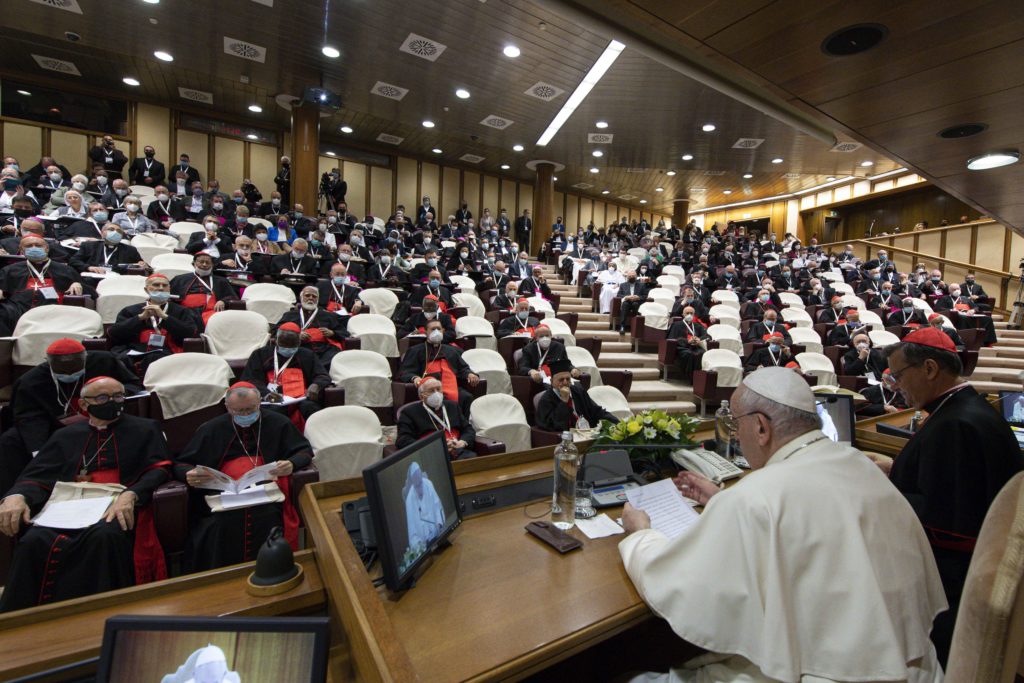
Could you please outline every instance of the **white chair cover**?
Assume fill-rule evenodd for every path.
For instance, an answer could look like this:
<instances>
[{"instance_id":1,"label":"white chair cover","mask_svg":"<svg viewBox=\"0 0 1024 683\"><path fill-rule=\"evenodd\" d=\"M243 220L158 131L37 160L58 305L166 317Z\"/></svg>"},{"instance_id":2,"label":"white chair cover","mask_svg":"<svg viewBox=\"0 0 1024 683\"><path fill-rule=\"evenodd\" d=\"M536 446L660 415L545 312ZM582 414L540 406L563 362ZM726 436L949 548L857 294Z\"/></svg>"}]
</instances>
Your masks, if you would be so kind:
<instances>
[{"instance_id":1,"label":"white chair cover","mask_svg":"<svg viewBox=\"0 0 1024 683\"><path fill-rule=\"evenodd\" d=\"M100 314L102 321L105 325L114 323L120 311L129 306L144 302L148 300L148 296L144 291L141 293L124 293L116 292L108 294L101 294L96 301L96 312Z\"/></svg>"},{"instance_id":2,"label":"white chair cover","mask_svg":"<svg viewBox=\"0 0 1024 683\"><path fill-rule=\"evenodd\" d=\"M476 337L476 348L496 351L497 347L497 341L494 334L494 328L492 324L483 317L470 315L455 320L456 338L472 337Z\"/></svg>"},{"instance_id":3,"label":"white chair cover","mask_svg":"<svg viewBox=\"0 0 1024 683\"><path fill-rule=\"evenodd\" d=\"M738 296L735 291L725 290L715 290L712 294L712 299L719 303L715 305L728 306L738 312L741 306Z\"/></svg>"},{"instance_id":4,"label":"white chair cover","mask_svg":"<svg viewBox=\"0 0 1024 683\"><path fill-rule=\"evenodd\" d=\"M455 247L457 243L452 240L442 240L440 243L441 247L446 249Z\"/></svg>"},{"instance_id":5,"label":"white chair cover","mask_svg":"<svg viewBox=\"0 0 1024 683\"><path fill-rule=\"evenodd\" d=\"M677 277L682 285L686 281L686 276L684 268L682 266L674 265L667 265L662 268L662 275L672 275Z\"/></svg>"},{"instance_id":6,"label":"white chair cover","mask_svg":"<svg viewBox=\"0 0 1024 683\"><path fill-rule=\"evenodd\" d=\"M635 258L638 262L641 261L649 255L648 250L644 248L640 247L634 247L627 250L627 254Z\"/></svg>"},{"instance_id":7,"label":"white chair cover","mask_svg":"<svg viewBox=\"0 0 1024 683\"><path fill-rule=\"evenodd\" d=\"M933 310L929 303L925 300L917 298L912 298L914 308L926 312L926 316L932 314Z\"/></svg>"},{"instance_id":8,"label":"white chair cover","mask_svg":"<svg viewBox=\"0 0 1024 683\"><path fill-rule=\"evenodd\" d=\"M62 338L70 338L80 341L86 338L103 337L103 325L101 315L94 310L78 306L49 305L32 308L21 315L12 334L15 339L12 355L14 365L29 365L34 366L46 361L46 349L52 342Z\"/></svg>"},{"instance_id":9,"label":"white chair cover","mask_svg":"<svg viewBox=\"0 0 1024 683\"><path fill-rule=\"evenodd\" d=\"M470 293L462 292L453 294L453 303L458 307L466 307L468 315L476 317L484 317L486 313L483 303L475 293Z\"/></svg>"},{"instance_id":10,"label":"white chair cover","mask_svg":"<svg viewBox=\"0 0 1024 683\"><path fill-rule=\"evenodd\" d=\"M210 316L205 331L201 334L207 343L210 353L229 360L247 360L253 351L265 345L269 338L268 322L264 316L253 311L223 310Z\"/></svg>"},{"instance_id":11,"label":"white chair cover","mask_svg":"<svg viewBox=\"0 0 1024 683\"><path fill-rule=\"evenodd\" d=\"M129 192L139 198L146 196L155 196L155 191L153 187L142 185L129 185Z\"/></svg>"},{"instance_id":12,"label":"white chair cover","mask_svg":"<svg viewBox=\"0 0 1024 683\"><path fill-rule=\"evenodd\" d=\"M525 412L520 402L511 396L503 394L488 394L473 400L470 409L470 420L478 435L501 441L505 444L507 453L529 450L532 442L530 426L527 422Z\"/></svg>"},{"instance_id":13,"label":"white chair cover","mask_svg":"<svg viewBox=\"0 0 1024 683\"><path fill-rule=\"evenodd\" d=\"M603 381L597 364L591 353L586 349L582 347L566 345L566 354L573 367L577 368L581 371L590 375L590 386L594 387L603 385Z\"/></svg>"},{"instance_id":14,"label":"white chair cover","mask_svg":"<svg viewBox=\"0 0 1024 683\"><path fill-rule=\"evenodd\" d=\"M462 275L451 275L450 280L454 285L460 289L462 293L471 294L476 294L476 283L472 278Z\"/></svg>"},{"instance_id":15,"label":"white chair cover","mask_svg":"<svg viewBox=\"0 0 1024 683\"><path fill-rule=\"evenodd\" d=\"M112 276L108 273L108 277L99 281L96 286L97 293L101 296L111 294L140 294L145 295L145 287L146 277L139 275L122 275Z\"/></svg>"},{"instance_id":16,"label":"white chair cover","mask_svg":"<svg viewBox=\"0 0 1024 683\"><path fill-rule=\"evenodd\" d=\"M803 310L806 307L803 301L797 293L789 292L780 292L778 295L781 302L785 305L795 309Z\"/></svg>"},{"instance_id":17,"label":"white chair cover","mask_svg":"<svg viewBox=\"0 0 1024 683\"><path fill-rule=\"evenodd\" d=\"M866 302L862 299L853 294L844 294L842 297L842 304L846 307L855 307L862 313L867 310Z\"/></svg>"},{"instance_id":18,"label":"white chair cover","mask_svg":"<svg viewBox=\"0 0 1024 683\"><path fill-rule=\"evenodd\" d=\"M628 254L624 256L614 258L611 262L616 264L619 272L624 274L631 270L634 270L638 267L639 261L636 257Z\"/></svg>"},{"instance_id":19,"label":"white chair cover","mask_svg":"<svg viewBox=\"0 0 1024 683\"><path fill-rule=\"evenodd\" d=\"M839 384L834 366L831 360L821 353L805 352L796 355L795 359L803 373L818 377L818 384L831 385Z\"/></svg>"},{"instance_id":20,"label":"white chair cover","mask_svg":"<svg viewBox=\"0 0 1024 683\"><path fill-rule=\"evenodd\" d=\"M141 209L141 213L146 214L149 206L152 202L156 201L156 195L146 195L139 198Z\"/></svg>"},{"instance_id":21,"label":"white chair cover","mask_svg":"<svg viewBox=\"0 0 1024 683\"><path fill-rule=\"evenodd\" d=\"M663 304L655 302L646 302L641 304L638 310L638 315L643 316L645 326L655 329L664 330L668 329L670 311Z\"/></svg>"},{"instance_id":22,"label":"white chair cover","mask_svg":"<svg viewBox=\"0 0 1024 683\"><path fill-rule=\"evenodd\" d=\"M319 481L329 481L360 476L364 468L380 460L383 455L383 437L381 425L377 416L372 410L359 406L334 406L315 412L306 422L304 434L314 451L314 462L319 474Z\"/></svg>"},{"instance_id":23,"label":"white chair cover","mask_svg":"<svg viewBox=\"0 0 1024 683\"><path fill-rule=\"evenodd\" d=\"M673 293L673 296L678 296L681 284L682 284L680 279L677 275L667 274L663 274L656 277L656 282L659 288L664 288Z\"/></svg>"},{"instance_id":24,"label":"white chair cover","mask_svg":"<svg viewBox=\"0 0 1024 683\"><path fill-rule=\"evenodd\" d=\"M361 349L365 350L374 351L386 357L395 357L399 355L397 343L395 325L389 317L372 313L361 313L349 318L347 329L350 335L359 338L361 342Z\"/></svg>"},{"instance_id":25,"label":"white chair cover","mask_svg":"<svg viewBox=\"0 0 1024 683\"><path fill-rule=\"evenodd\" d=\"M342 351L334 356L329 370L333 383L345 390L345 402L347 406L387 407L393 405L390 364L385 356L373 350L354 349Z\"/></svg>"},{"instance_id":26,"label":"white chair cover","mask_svg":"<svg viewBox=\"0 0 1024 683\"><path fill-rule=\"evenodd\" d=\"M174 249L178 247L178 241L174 236L158 233L148 232L136 234L130 241L132 245L138 249L140 245L149 245Z\"/></svg>"},{"instance_id":27,"label":"white chair cover","mask_svg":"<svg viewBox=\"0 0 1024 683\"><path fill-rule=\"evenodd\" d=\"M812 319L804 309L800 308L785 308L781 311L783 320L792 327L797 327L812 328L814 323Z\"/></svg>"},{"instance_id":28,"label":"white chair cover","mask_svg":"<svg viewBox=\"0 0 1024 683\"><path fill-rule=\"evenodd\" d=\"M384 288L371 288L360 291L359 297L369 308L370 313L379 315L391 319L398 304L398 298L396 294L388 289Z\"/></svg>"},{"instance_id":29,"label":"white chair cover","mask_svg":"<svg viewBox=\"0 0 1024 683\"><path fill-rule=\"evenodd\" d=\"M168 232L178 238L178 247L184 249L188 242L192 233L197 232L203 232L204 228L202 224L193 222L181 221L170 224Z\"/></svg>"},{"instance_id":30,"label":"white chair cover","mask_svg":"<svg viewBox=\"0 0 1024 683\"><path fill-rule=\"evenodd\" d=\"M576 340L574 335L571 330L570 326L563 320L550 316L541 321L541 325L547 326L551 331L552 336L561 339L566 347L575 346Z\"/></svg>"},{"instance_id":31,"label":"white chair cover","mask_svg":"<svg viewBox=\"0 0 1024 683\"><path fill-rule=\"evenodd\" d=\"M705 352L701 358L701 365L703 370L712 370L718 373L717 386L722 387L734 387L739 385L743 377L743 370L742 361L738 353L724 349L712 349Z\"/></svg>"},{"instance_id":32,"label":"white chair cover","mask_svg":"<svg viewBox=\"0 0 1024 683\"><path fill-rule=\"evenodd\" d=\"M852 286L844 281L837 281L833 283L832 288L836 293L840 295L845 294L853 294L854 290Z\"/></svg>"},{"instance_id":33,"label":"white chair cover","mask_svg":"<svg viewBox=\"0 0 1024 683\"><path fill-rule=\"evenodd\" d=\"M163 274L172 279L178 275L194 272L193 260L193 256L189 254L169 253L164 253L153 256L151 261L147 261L153 268L154 272L158 272Z\"/></svg>"},{"instance_id":34,"label":"white chair cover","mask_svg":"<svg viewBox=\"0 0 1024 683\"><path fill-rule=\"evenodd\" d=\"M627 420L631 418L633 414L629 407L628 401L624 395L615 387L608 385L602 385L600 386L592 386L588 391L589 397L595 402L613 415L621 420Z\"/></svg>"},{"instance_id":35,"label":"white chair cover","mask_svg":"<svg viewBox=\"0 0 1024 683\"><path fill-rule=\"evenodd\" d=\"M820 271L818 275L820 279L828 280L834 283L837 282L844 282L843 274L832 271Z\"/></svg>"},{"instance_id":36,"label":"white chair cover","mask_svg":"<svg viewBox=\"0 0 1024 683\"><path fill-rule=\"evenodd\" d=\"M487 393L493 395L498 393L512 395L511 381L504 358L497 351L481 348L467 350L463 354L463 359L474 373L487 381Z\"/></svg>"},{"instance_id":37,"label":"white chair cover","mask_svg":"<svg viewBox=\"0 0 1024 683\"><path fill-rule=\"evenodd\" d=\"M135 247L142 258L148 265L152 266L154 259L158 256L168 254L172 254L174 250L173 248L157 246L149 243L143 243ZM168 273L163 273L169 277L173 277Z\"/></svg>"},{"instance_id":38,"label":"white chair cover","mask_svg":"<svg viewBox=\"0 0 1024 683\"><path fill-rule=\"evenodd\" d=\"M882 348L901 342L898 336L884 329L870 330L868 334L873 346L877 348Z\"/></svg>"},{"instance_id":39,"label":"white chair cover","mask_svg":"<svg viewBox=\"0 0 1024 683\"><path fill-rule=\"evenodd\" d=\"M528 297L528 301L530 309L536 312L542 312L553 317L555 311L551 303L539 296Z\"/></svg>"},{"instance_id":40,"label":"white chair cover","mask_svg":"<svg viewBox=\"0 0 1024 683\"><path fill-rule=\"evenodd\" d=\"M873 311L860 309L859 313L860 321L866 324L871 325L876 329L880 330L884 328L884 324L880 316Z\"/></svg>"},{"instance_id":41,"label":"white chair cover","mask_svg":"<svg viewBox=\"0 0 1024 683\"><path fill-rule=\"evenodd\" d=\"M765 262L765 267L769 270L779 265L779 261L777 260L770 260Z\"/></svg>"},{"instance_id":42,"label":"white chair cover","mask_svg":"<svg viewBox=\"0 0 1024 683\"><path fill-rule=\"evenodd\" d=\"M794 344L802 345L807 352L822 353L823 349L823 344L820 336L812 328L804 327L793 327L789 332Z\"/></svg>"},{"instance_id":43,"label":"white chair cover","mask_svg":"<svg viewBox=\"0 0 1024 683\"><path fill-rule=\"evenodd\" d=\"M252 227L259 226L265 227L269 229L272 225L270 221L262 217L258 217L250 216L248 220L248 224L254 226Z\"/></svg>"},{"instance_id":44,"label":"white chair cover","mask_svg":"<svg viewBox=\"0 0 1024 683\"><path fill-rule=\"evenodd\" d=\"M420 264L425 263L425 259L421 257L417 257L409 260L409 266L410 270L416 266Z\"/></svg>"},{"instance_id":45,"label":"white chair cover","mask_svg":"<svg viewBox=\"0 0 1024 683\"><path fill-rule=\"evenodd\" d=\"M296 303L296 296L292 289L284 285L269 283L255 283L246 286L242 294L242 299L246 304L246 310L261 314L270 324L276 324L284 314L293 308Z\"/></svg>"},{"instance_id":46,"label":"white chair cover","mask_svg":"<svg viewBox=\"0 0 1024 683\"><path fill-rule=\"evenodd\" d=\"M743 344L738 327L727 324L716 324L708 327L708 334L713 340L718 342L720 348L734 352L738 355L742 355L743 351Z\"/></svg>"},{"instance_id":47,"label":"white chair cover","mask_svg":"<svg viewBox=\"0 0 1024 683\"><path fill-rule=\"evenodd\" d=\"M164 418L172 418L215 405L221 401L233 378L232 370L224 358L205 353L177 353L157 359L148 366L143 382L146 389L157 394Z\"/></svg>"},{"instance_id":48,"label":"white chair cover","mask_svg":"<svg viewBox=\"0 0 1024 683\"><path fill-rule=\"evenodd\" d=\"M674 307L677 295L673 293L673 290L660 287L650 290L647 296L655 302L664 306L670 311Z\"/></svg>"},{"instance_id":49,"label":"white chair cover","mask_svg":"<svg viewBox=\"0 0 1024 683\"><path fill-rule=\"evenodd\" d=\"M740 326L740 319L738 310L726 304L719 304L712 306L709 310L709 316L718 320L720 324L724 324L736 327L738 329Z\"/></svg>"}]
</instances>

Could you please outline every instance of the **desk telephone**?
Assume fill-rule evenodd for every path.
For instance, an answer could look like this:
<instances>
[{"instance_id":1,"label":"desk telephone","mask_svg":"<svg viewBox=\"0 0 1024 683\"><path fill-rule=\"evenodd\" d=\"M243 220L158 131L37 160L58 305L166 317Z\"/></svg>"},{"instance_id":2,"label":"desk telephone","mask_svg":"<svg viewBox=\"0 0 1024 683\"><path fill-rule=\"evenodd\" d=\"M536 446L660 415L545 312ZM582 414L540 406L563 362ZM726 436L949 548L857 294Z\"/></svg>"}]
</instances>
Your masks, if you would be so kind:
<instances>
[{"instance_id":1,"label":"desk telephone","mask_svg":"<svg viewBox=\"0 0 1024 683\"><path fill-rule=\"evenodd\" d=\"M740 468L717 454L702 448L698 448L694 450L679 449L671 452L671 458L679 465L687 470L703 475L713 482L718 484L726 480L741 476L743 472Z\"/></svg>"}]
</instances>

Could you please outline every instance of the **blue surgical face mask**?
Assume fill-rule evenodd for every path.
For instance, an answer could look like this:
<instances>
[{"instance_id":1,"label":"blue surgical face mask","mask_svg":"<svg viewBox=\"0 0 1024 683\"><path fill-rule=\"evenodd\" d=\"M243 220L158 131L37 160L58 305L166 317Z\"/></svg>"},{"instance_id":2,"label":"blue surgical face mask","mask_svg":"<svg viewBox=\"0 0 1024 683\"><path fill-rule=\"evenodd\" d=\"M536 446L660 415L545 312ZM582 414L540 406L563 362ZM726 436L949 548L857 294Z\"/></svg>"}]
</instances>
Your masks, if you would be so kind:
<instances>
[{"instance_id":1,"label":"blue surgical face mask","mask_svg":"<svg viewBox=\"0 0 1024 683\"><path fill-rule=\"evenodd\" d=\"M769 348L773 353L777 353L781 350L779 349L781 348L779 344L771 344L770 343Z\"/></svg>"},{"instance_id":2,"label":"blue surgical face mask","mask_svg":"<svg viewBox=\"0 0 1024 683\"><path fill-rule=\"evenodd\" d=\"M302 218L303 216L303 212L299 211L295 211L294 213L294 217L297 219Z\"/></svg>"},{"instance_id":3,"label":"blue surgical face mask","mask_svg":"<svg viewBox=\"0 0 1024 683\"><path fill-rule=\"evenodd\" d=\"M232 200L234 203L239 204L243 203L244 198L242 197L233 197Z\"/></svg>"},{"instance_id":4,"label":"blue surgical face mask","mask_svg":"<svg viewBox=\"0 0 1024 683\"><path fill-rule=\"evenodd\" d=\"M171 293L168 291L153 291L149 293L149 299L155 303L161 304L165 303L170 300Z\"/></svg>"},{"instance_id":5,"label":"blue surgical face mask","mask_svg":"<svg viewBox=\"0 0 1024 683\"><path fill-rule=\"evenodd\" d=\"M431 288L437 288L440 286L441 282L440 280L435 278L435 279L430 279L429 284Z\"/></svg>"},{"instance_id":6,"label":"blue surgical face mask","mask_svg":"<svg viewBox=\"0 0 1024 683\"><path fill-rule=\"evenodd\" d=\"M59 382L64 383L74 383L84 377L85 369L83 369L71 374L67 374L53 373L54 378Z\"/></svg>"},{"instance_id":7,"label":"blue surgical face mask","mask_svg":"<svg viewBox=\"0 0 1024 683\"><path fill-rule=\"evenodd\" d=\"M278 353L285 358L289 358L293 356L297 353L298 347L284 347L278 346Z\"/></svg>"},{"instance_id":8,"label":"blue surgical face mask","mask_svg":"<svg viewBox=\"0 0 1024 683\"><path fill-rule=\"evenodd\" d=\"M95 221L100 222L104 222L108 220L108 211L97 211L92 214Z\"/></svg>"},{"instance_id":9,"label":"blue surgical face mask","mask_svg":"<svg viewBox=\"0 0 1024 683\"><path fill-rule=\"evenodd\" d=\"M335 285L342 285L347 283L349 279L347 275L345 276L335 276L331 279Z\"/></svg>"},{"instance_id":10,"label":"blue surgical face mask","mask_svg":"<svg viewBox=\"0 0 1024 683\"><path fill-rule=\"evenodd\" d=\"M436 265L436 259L434 258L428 258L430 259L426 259L426 264L430 267L435 267Z\"/></svg>"},{"instance_id":11,"label":"blue surgical face mask","mask_svg":"<svg viewBox=\"0 0 1024 683\"><path fill-rule=\"evenodd\" d=\"M25 249L25 256L30 260L44 260L47 256L47 251L42 247L29 247Z\"/></svg>"},{"instance_id":12,"label":"blue surgical face mask","mask_svg":"<svg viewBox=\"0 0 1024 683\"><path fill-rule=\"evenodd\" d=\"M113 244L118 244L122 240L122 236L119 232L115 231L108 231L105 236L105 240Z\"/></svg>"},{"instance_id":13,"label":"blue surgical face mask","mask_svg":"<svg viewBox=\"0 0 1024 683\"><path fill-rule=\"evenodd\" d=\"M517 316L519 320L523 321L527 320L529 315L529 311L518 311Z\"/></svg>"},{"instance_id":14,"label":"blue surgical face mask","mask_svg":"<svg viewBox=\"0 0 1024 683\"><path fill-rule=\"evenodd\" d=\"M258 410L252 413L243 415L232 415L232 418L235 424L242 427L249 427L256 423L260 418L260 411Z\"/></svg>"}]
</instances>

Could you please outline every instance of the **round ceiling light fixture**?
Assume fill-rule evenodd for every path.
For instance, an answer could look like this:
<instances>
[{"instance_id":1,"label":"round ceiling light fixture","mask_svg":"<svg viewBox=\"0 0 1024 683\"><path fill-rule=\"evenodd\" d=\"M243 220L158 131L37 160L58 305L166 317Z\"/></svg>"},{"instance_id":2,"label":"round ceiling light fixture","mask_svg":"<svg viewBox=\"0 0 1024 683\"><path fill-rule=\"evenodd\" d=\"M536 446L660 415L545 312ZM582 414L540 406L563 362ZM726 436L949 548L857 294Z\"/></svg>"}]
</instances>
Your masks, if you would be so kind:
<instances>
[{"instance_id":1,"label":"round ceiling light fixture","mask_svg":"<svg viewBox=\"0 0 1024 683\"><path fill-rule=\"evenodd\" d=\"M336 48L332 46L326 45L322 47L322 54L327 57L332 59L340 57L340 51Z\"/></svg>"},{"instance_id":2,"label":"round ceiling light fixture","mask_svg":"<svg viewBox=\"0 0 1024 683\"><path fill-rule=\"evenodd\" d=\"M516 45L508 44L503 49L503 53L506 57L511 58L515 58L520 57L521 51Z\"/></svg>"},{"instance_id":3,"label":"round ceiling light fixture","mask_svg":"<svg viewBox=\"0 0 1024 683\"><path fill-rule=\"evenodd\" d=\"M731 189L725 189L724 191L723 189L723 194L728 195L729 195L733 192L732 191Z\"/></svg>"},{"instance_id":4,"label":"round ceiling light fixture","mask_svg":"<svg viewBox=\"0 0 1024 683\"><path fill-rule=\"evenodd\" d=\"M874 165L874 161L866 160L860 163L861 168L862 167L870 167Z\"/></svg>"},{"instance_id":5,"label":"round ceiling light fixture","mask_svg":"<svg viewBox=\"0 0 1024 683\"><path fill-rule=\"evenodd\" d=\"M442 154L443 152L443 150L439 148L433 148L432 151L435 154Z\"/></svg>"},{"instance_id":6,"label":"round ceiling light fixture","mask_svg":"<svg viewBox=\"0 0 1024 683\"><path fill-rule=\"evenodd\" d=\"M455 91L456 96L460 99L469 99L471 95L467 89L463 88L460 88Z\"/></svg>"},{"instance_id":7,"label":"round ceiling light fixture","mask_svg":"<svg viewBox=\"0 0 1024 683\"><path fill-rule=\"evenodd\" d=\"M1017 150L1001 150L987 153L982 155L976 156L968 160L967 165L968 169L973 170L984 170L996 168L1009 165L1016 163L1020 160L1020 152Z\"/></svg>"},{"instance_id":8,"label":"round ceiling light fixture","mask_svg":"<svg viewBox=\"0 0 1024 683\"><path fill-rule=\"evenodd\" d=\"M689 161L693 159L694 158L692 154L685 154L680 158L685 161Z\"/></svg>"},{"instance_id":9,"label":"round ceiling light fixture","mask_svg":"<svg viewBox=\"0 0 1024 683\"><path fill-rule=\"evenodd\" d=\"M865 23L850 26L837 30L824 39L821 46L822 51L831 56L849 56L859 54L869 50L881 43L889 35L889 30L885 25L874 23Z\"/></svg>"},{"instance_id":10,"label":"round ceiling light fixture","mask_svg":"<svg viewBox=\"0 0 1024 683\"><path fill-rule=\"evenodd\" d=\"M605 129L609 127L609 126L608 122L601 120L603 121L598 121L595 123L595 127L599 129Z\"/></svg>"},{"instance_id":11,"label":"round ceiling light fixture","mask_svg":"<svg viewBox=\"0 0 1024 683\"><path fill-rule=\"evenodd\" d=\"M662 187L657 187L656 189L655 187L655 192L659 192L659 193L664 191L664 188Z\"/></svg>"},{"instance_id":12,"label":"round ceiling light fixture","mask_svg":"<svg viewBox=\"0 0 1024 683\"><path fill-rule=\"evenodd\" d=\"M784 159L782 158L773 158L771 161L772 164L779 164L783 163Z\"/></svg>"},{"instance_id":13,"label":"round ceiling light fixture","mask_svg":"<svg viewBox=\"0 0 1024 683\"><path fill-rule=\"evenodd\" d=\"M513 146L513 151L517 152L521 152L524 150L524 146L520 144L517 144Z\"/></svg>"},{"instance_id":14,"label":"round ceiling light fixture","mask_svg":"<svg viewBox=\"0 0 1024 683\"><path fill-rule=\"evenodd\" d=\"M341 126L340 131L343 133L348 134L352 134L353 130L350 126L344 125L346 126Z\"/></svg>"},{"instance_id":15,"label":"round ceiling light fixture","mask_svg":"<svg viewBox=\"0 0 1024 683\"><path fill-rule=\"evenodd\" d=\"M589 170L590 173L595 174L599 173L599 169L596 167L591 167Z\"/></svg>"},{"instance_id":16,"label":"round ceiling light fixture","mask_svg":"<svg viewBox=\"0 0 1024 683\"><path fill-rule=\"evenodd\" d=\"M510 169L510 165L508 164L503 164L499 167L503 170L508 170Z\"/></svg>"},{"instance_id":17,"label":"round ceiling light fixture","mask_svg":"<svg viewBox=\"0 0 1024 683\"><path fill-rule=\"evenodd\" d=\"M595 150L591 153L593 157L598 158L603 157L604 153L599 150Z\"/></svg>"},{"instance_id":18,"label":"round ceiling light fixture","mask_svg":"<svg viewBox=\"0 0 1024 683\"><path fill-rule=\"evenodd\" d=\"M263 110L261 106L257 104L251 104L248 108L249 111L255 113L261 113Z\"/></svg>"},{"instance_id":19,"label":"round ceiling light fixture","mask_svg":"<svg viewBox=\"0 0 1024 683\"><path fill-rule=\"evenodd\" d=\"M709 123L702 125L702 130L705 132L712 132L716 130L716 126L713 124Z\"/></svg>"},{"instance_id":20,"label":"round ceiling light fixture","mask_svg":"<svg viewBox=\"0 0 1024 683\"><path fill-rule=\"evenodd\" d=\"M140 81L132 77L125 77L121 80L124 84L135 87L140 85Z\"/></svg>"},{"instance_id":21,"label":"round ceiling light fixture","mask_svg":"<svg viewBox=\"0 0 1024 683\"><path fill-rule=\"evenodd\" d=\"M602 191L601 194L604 195L610 194L610 191L606 189Z\"/></svg>"},{"instance_id":22,"label":"round ceiling light fixture","mask_svg":"<svg viewBox=\"0 0 1024 683\"><path fill-rule=\"evenodd\" d=\"M435 123L433 121L429 120L424 120L422 123L423 127L430 129L435 127Z\"/></svg>"},{"instance_id":23,"label":"round ceiling light fixture","mask_svg":"<svg viewBox=\"0 0 1024 683\"><path fill-rule=\"evenodd\" d=\"M666 172L667 177L668 176L671 177L676 175L676 171L672 170L670 170Z\"/></svg>"},{"instance_id":24,"label":"round ceiling light fixture","mask_svg":"<svg viewBox=\"0 0 1024 683\"><path fill-rule=\"evenodd\" d=\"M153 53L156 58L162 61L169 62L173 62L174 58L171 54L165 51L158 50Z\"/></svg>"},{"instance_id":25,"label":"round ceiling light fixture","mask_svg":"<svg viewBox=\"0 0 1024 683\"><path fill-rule=\"evenodd\" d=\"M749 179L753 178L753 175L750 173L746 173L741 176L745 179Z\"/></svg>"}]
</instances>

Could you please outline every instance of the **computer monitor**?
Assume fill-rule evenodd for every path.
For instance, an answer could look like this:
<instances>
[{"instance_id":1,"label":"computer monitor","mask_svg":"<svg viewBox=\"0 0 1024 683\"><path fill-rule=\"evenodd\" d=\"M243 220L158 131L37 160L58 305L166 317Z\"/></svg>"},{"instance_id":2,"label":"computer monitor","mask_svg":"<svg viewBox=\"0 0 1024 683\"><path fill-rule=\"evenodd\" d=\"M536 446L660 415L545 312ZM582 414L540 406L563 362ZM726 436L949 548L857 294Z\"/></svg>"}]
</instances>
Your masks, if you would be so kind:
<instances>
[{"instance_id":1,"label":"computer monitor","mask_svg":"<svg viewBox=\"0 0 1024 683\"><path fill-rule=\"evenodd\" d=\"M999 401L1003 415L1007 422L1014 426L1024 426L1024 392L999 391Z\"/></svg>"},{"instance_id":2,"label":"computer monitor","mask_svg":"<svg viewBox=\"0 0 1024 683\"><path fill-rule=\"evenodd\" d=\"M119 616L107 619L96 680L108 683L134 683L138 681L156 681L162 683L187 683L193 681L293 681L297 683L325 683L328 649L328 618L273 618Z\"/></svg>"},{"instance_id":3,"label":"computer monitor","mask_svg":"<svg viewBox=\"0 0 1024 683\"><path fill-rule=\"evenodd\" d=\"M417 570L433 551L443 544L461 521L452 468L443 431L439 431L404 448L393 455L363 470L363 476L385 582L390 591L400 591L410 586Z\"/></svg>"},{"instance_id":4,"label":"computer monitor","mask_svg":"<svg viewBox=\"0 0 1024 683\"><path fill-rule=\"evenodd\" d=\"M817 412L822 421L822 431L835 442L844 442L856 447L855 424L855 416L853 408L853 396L841 394L815 394Z\"/></svg>"}]
</instances>

